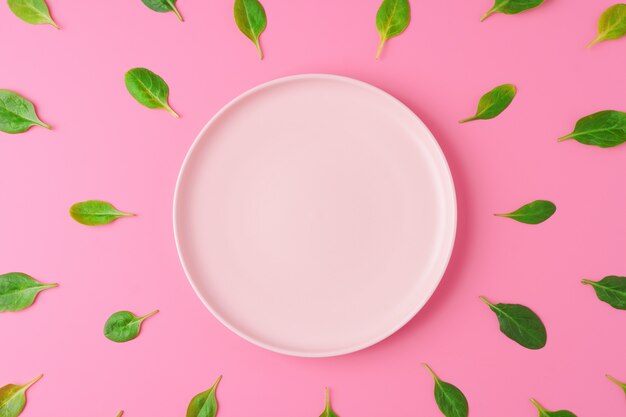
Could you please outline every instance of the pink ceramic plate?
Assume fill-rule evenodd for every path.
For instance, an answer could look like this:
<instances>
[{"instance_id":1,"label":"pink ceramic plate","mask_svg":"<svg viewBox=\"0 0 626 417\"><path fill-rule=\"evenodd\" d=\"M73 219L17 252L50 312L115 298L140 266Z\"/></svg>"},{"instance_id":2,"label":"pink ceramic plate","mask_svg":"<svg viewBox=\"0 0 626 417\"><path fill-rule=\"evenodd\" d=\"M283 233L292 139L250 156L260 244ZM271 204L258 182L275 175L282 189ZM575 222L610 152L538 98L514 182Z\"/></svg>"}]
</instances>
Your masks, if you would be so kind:
<instances>
[{"instance_id":1,"label":"pink ceramic plate","mask_svg":"<svg viewBox=\"0 0 626 417\"><path fill-rule=\"evenodd\" d=\"M299 356L332 356L360 350L386 338L412 318L432 294L441 279L452 250L456 226L456 208L453 182L444 156L429 130L407 107L383 91L353 79L328 75L302 75L275 80L250 90L227 105L205 126L187 155L178 180L174 205L174 226L179 255L190 282L209 310L224 324L245 339L272 351Z\"/></svg>"}]
</instances>

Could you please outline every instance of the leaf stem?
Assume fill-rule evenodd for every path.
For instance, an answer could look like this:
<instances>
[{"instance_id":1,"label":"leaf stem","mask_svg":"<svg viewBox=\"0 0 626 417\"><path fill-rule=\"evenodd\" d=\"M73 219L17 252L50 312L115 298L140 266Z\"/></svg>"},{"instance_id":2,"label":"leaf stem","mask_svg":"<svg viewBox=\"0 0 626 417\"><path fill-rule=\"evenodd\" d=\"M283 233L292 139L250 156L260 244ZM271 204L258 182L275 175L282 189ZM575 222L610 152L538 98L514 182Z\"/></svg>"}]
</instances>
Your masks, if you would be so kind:
<instances>
[{"instance_id":1,"label":"leaf stem","mask_svg":"<svg viewBox=\"0 0 626 417\"><path fill-rule=\"evenodd\" d=\"M381 37L381 38L378 49L376 55L376 60L378 60L381 54L383 49L386 42L386 39Z\"/></svg>"},{"instance_id":2,"label":"leaf stem","mask_svg":"<svg viewBox=\"0 0 626 417\"><path fill-rule=\"evenodd\" d=\"M571 138L573 134L571 133L569 134L564 136L557 139L557 142L561 142L567 140Z\"/></svg>"},{"instance_id":3,"label":"leaf stem","mask_svg":"<svg viewBox=\"0 0 626 417\"><path fill-rule=\"evenodd\" d=\"M179 114L176 113L169 104L166 104L164 108L169 113L174 117L178 119L179 118L180 118Z\"/></svg>"},{"instance_id":4,"label":"leaf stem","mask_svg":"<svg viewBox=\"0 0 626 417\"><path fill-rule=\"evenodd\" d=\"M583 279L582 278L581 283L589 285L591 285L595 284L595 282L587 279Z\"/></svg>"},{"instance_id":5,"label":"leaf stem","mask_svg":"<svg viewBox=\"0 0 626 417\"><path fill-rule=\"evenodd\" d=\"M184 22L184 20L182 16L179 11L175 5L172 5L173 9L172 10L176 15L180 22Z\"/></svg>"},{"instance_id":6,"label":"leaf stem","mask_svg":"<svg viewBox=\"0 0 626 417\"><path fill-rule=\"evenodd\" d=\"M151 312L146 315L139 318L140 321L143 321L152 316L158 313L159 311L158 309Z\"/></svg>"},{"instance_id":7,"label":"leaf stem","mask_svg":"<svg viewBox=\"0 0 626 417\"><path fill-rule=\"evenodd\" d=\"M221 374L217 379L212 387L212 389L216 390L219 384L222 379L223 376Z\"/></svg>"},{"instance_id":8,"label":"leaf stem","mask_svg":"<svg viewBox=\"0 0 626 417\"><path fill-rule=\"evenodd\" d=\"M440 379L438 377L433 370L432 370L428 364L424 363L421 364L427 369L427 370L435 380L436 380Z\"/></svg>"},{"instance_id":9,"label":"leaf stem","mask_svg":"<svg viewBox=\"0 0 626 417\"><path fill-rule=\"evenodd\" d=\"M29 388L43 377L43 374L40 374L40 375L36 377L22 386L24 390L28 390Z\"/></svg>"},{"instance_id":10,"label":"leaf stem","mask_svg":"<svg viewBox=\"0 0 626 417\"><path fill-rule=\"evenodd\" d=\"M258 39L254 42L259 56L262 61L264 57L263 54L263 53L261 48L259 39L257 38Z\"/></svg>"},{"instance_id":11,"label":"leaf stem","mask_svg":"<svg viewBox=\"0 0 626 417\"><path fill-rule=\"evenodd\" d=\"M483 296L479 296L479 299L489 306L492 307L493 307L495 306L484 297Z\"/></svg>"},{"instance_id":12,"label":"leaf stem","mask_svg":"<svg viewBox=\"0 0 626 417\"><path fill-rule=\"evenodd\" d=\"M459 123L465 123L476 120L476 116L472 116L472 117L464 119L459 121Z\"/></svg>"},{"instance_id":13,"label":"leaf stem","mask_svg":"<svg viewBox=\"0 0 626 417\"><path fill-rule=\"evenodd\" d=\"M49 130L52 130L52 126L49 125L45 123L40 121L41 122L36 122L37 125L41 127L45 128Z\"/></svg>"},{"instance_id":14,"label":"leaf stem","mask_svg":"<svg viewBox=\"0 0 626 417\"><path fill-rule=\"evenodd\" d=\"M58 30L60 30L60 28L56 22L52 19L50 17L49 22L50 26L51 25Z\"/></svg>"},{"instance_id":15,"label":"leaf stem","mask_svg":"<svg viewBox=\"0 0 626 417\"><path fill-rule=\"evenodd\" d=\"M497 11L494 6L494 8L490 9L486 14L481 17L480 22L482 22L490 16Z\"/></svg>"},{"instance_id":16,"label":"leaf stem","mask_svg":"<svg viewBox=\"0 0 626 417\"><path fill-rule=\"evenodd\" d=\"M328 387L325 387L325 396L326 410L328 410L330 406L329 391Z\"/></svg>"},{"instance_id":17,"label":"leaf stem","mask_svg":"<svg viewBox=\"0 0 626 417\"><path fill-rule=\"evenodd\" d=\"M604 34L599 34L585 47L590 48L594 45L602 41L603 39Z\"/></svg>"},{"instance_id":18,"label":"leaf stem","mask_svg":"<svg viewBox=\"0 0 626 417\"><path fill-rule=\"evenodd\" d=\"M534 398L531 398L530 400L533 405L540 411L545 411L545 407L544 409Z\"/></svg>"},{"instance_id":19,"label":"leaf stem","mask_svg":"<svg viewBox=\"0 0 626 417\"><path fill-rule=\"evenodd\" d=\"M626 389L626 384L623 383L619 381L610 375L608 374L604 375L612 382L625 389Z\"/></svg>"}]
</instances>

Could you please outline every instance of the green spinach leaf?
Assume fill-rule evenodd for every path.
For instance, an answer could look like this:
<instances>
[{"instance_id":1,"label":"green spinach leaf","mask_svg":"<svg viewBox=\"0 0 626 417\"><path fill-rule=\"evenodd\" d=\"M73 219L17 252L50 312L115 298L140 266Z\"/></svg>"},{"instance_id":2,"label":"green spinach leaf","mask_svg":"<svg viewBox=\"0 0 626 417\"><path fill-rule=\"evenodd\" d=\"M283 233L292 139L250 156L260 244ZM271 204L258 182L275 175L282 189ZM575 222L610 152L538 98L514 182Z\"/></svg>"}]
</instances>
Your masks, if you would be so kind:
<instances>
[{"instance_id":1,"label":"green spinach leaf","mask_svg":"<svg viewBox=\"0 0 626 417\"><path fill-rule=\"evenodd\" d=\"M42 284L26 274L18 272L12 272L0 275L0 312L13 312L20 311L29 307L33 304L38 294L44 290L58 286L58 284Z\"/></svg>"},{"instance_id":2,"label":"green spinach leaf","mask_svg":"<svg viewBox=\"0 0 626 417\"><path fill-rule=\"evenodd\" d=\"M16 417L21 414L26 404L26 393L31 386L44 376L40 374L38 377L23 385L8 384L0 388L0 417Z\"/></svg>"},{"instance_id":3,"label":"green spinach leaf","mask_svg":"<svg viewBox=\"0 0 626 417\"><path fill-rule=\"evenodd\" d=\"M236 24L242 33L255 44L260 59L263 59L263 53L260 44L260 36L267 26L267 18L263 5L257 0L235 0L234 7L234 16Z\"/></svg>"},{"instance_id":4,"label":"green spinach leaf","mask_svg":"<svg viewBox=\"0 0 626 417\"><path fill-rule=\"evenodd\" d=\"M441 380L427 364L423 364L434 379L435 384L434 391L435 400L441 412L447 417L467 417L469 413L469 409L468 402L464 394L456 386Z\"/></svg>"},{"instance_id":5,"label":"green spinach leaf","mask_svg":"<svg viewBox=\"0 0 626 417\"><path fill-rule=\"evenodd\" d=\"M104 333L105 337L114 342L121 343L135 339L139 334L141 330L141 326L144 321L158 312L160 310L156 310L146 315L139 317L128 311L120 311L111 315L106 322L104 328Z\"/></svg>"},{"instance_id":6,"label":"green spinach leaf","mask_svg":"<svg viewBox=\"0 0 626 417\"><path fill-rule=\"evenodd\" d=\"M380 37L380 41L376 56L378 60L387 40L400 34L408 27L411 17L409 0L383 0L376 15L376 25Z\"/></svg>"},{"instance_id":7,"label":"green spinach leaf","mask_svg":"<svg viewBox=\"0 0 626 417\"><path fill-rule=\"evenodd\" d=\"M616 4L604 11L599 20L598 25L598 33L596 37L588 46L588 48L599 42L618 39L626 35L626 4Z\"/></svg>"},{"instance_id":8,"label":"green spinach leaf","mask_svg":"<svg viewBox=\"0 0 626 417\"><path fill-rule=\"evenodd\" d=\"M120 212L112 204L99 200L87 200L89 201L80 202L72 205L69 211L71 217L79 223L90 226L95 226L108 224L117 219L123 217L135 216L136 214Z\"/></svg>"},{"instance_id":9,"label":"green spinach leaf","mask_svg":"<svg viewBox=\"0 0 626 417\"><path fill-rule=\"evenodd\" d=\"M586 279L581 280L583 284L591 285L596 293L598 299L605 302L614 308L622 310L626 310L626 277L620 276L607 276L599 281L593 281Z\"/></svg>"},{"instance_id":10,"label":"green spinach leaf","mask_svg":"<svg viewBox=\"0 0 626 417\"><path fill-rule=\"evenodd\" d=\"M483 95L479 101L476 113L475 115L469 118L461 120L460 123L464 123L476 120L485 120L494 118L501 114L512 102L516 94L516 87L511 84L505 84L496 87L487 93Z\"/></svg>"},{"instance_id":11,"label":"green spinach leaf","mask_svg":"<svg viewBox=\"0 0 626 417\"><path fill-rule=\"evenodd\" d=\"M51 130L51 127L40 120L35 111L33 104L23 97L11 91L0 89L0 131L13 134L26 131L32 126L37 125Z\"/></svg>"},{"instance_id":12,"label":"green spinach leaf","mask_svg":"<svg viewBox=\"0 0 626 417\"><path fill-rule=\"evenodd\" d=\"M145 68L135 68L128 71L125 75L125 84L129 93L141 104L152 109L156 108L165 110L177 119L179 116L171 107L168 102L169 94L169 86L160 76Z\"/></svg>"},{"instance_id":13,"label":"green spinach leaf","mask_svg":"<svg viewBox=\"0 0 626 417\"><path fill-rule=\"evenodd\" d=\"M500 326L500 331L517 343L526 348L535 350L543 348L546 344L547 340L547 334L546 329L540 318L531 310L527 307L517 304L493 304L483 297L479 298L486 303L497 316Z\"/></svg>"},{"instance_id":14,"label":"green spinach leaf","mask_svg":"<svg viewBox=\"0 0 626 417\"><path fill-rule=\"evenodd\" d=\"M545 0L495 0L495 4L481 19L482 22L488 17L493 14L498 12L506 14L515 14L537 7L542 4Z\"/></svg>"},{"instance_id":15,"label":"green spinach leaf","mask_svg":"<svg viewBox=\"0 0 626 417\"><path fill-rule=\"evenodd\" d=\"M497 216L510 218L522 223L531 224L538 224L544 222L556 212L556 207L554 203L546 200L537 200L523 206L511 213L495 214Z\"/></svg>"},{"instance_id":16,"label":"green spinach leaf","mask_svg":"<svg viewBox=\"0 0 626 417\"><path fill-rule=\"evenodd\" d=\"M26 22L32 24L50 24L59 30L59 27L52 18L45 0L7 0L8 5L11 10L17 17Z\"/></svg>"},{"instance_id":17,"label":"green spinach leaf","mask_svg":"<svg viewBox=\"0 0 626 417\"><path fill-rule=\"evenodd\" d=\"M558 139L558 141L563 141L569 139L573 139L583 144L607 148L616 146L626 142L626 113L619 111L607 110L595 113L581 119L577 122L573 132Z\"/></svg>"},{"instance_id":18,"label":"green spinach leaf","mask_svg":"<svg viewBox=\"0 0 626 417\"><path fill-rule=\"evenodd\" d=\"M571 412L566 410L554 411L549 411L547 410L538 403L535 399L531 399L531 402L534 404L537 409L539 413L539 417L576 417L576 415L575 414Z\"/></svg>"},{"instance_id":19,"label":"green spinach leaf","mask_svg":"<svg viewBox=\"0 0 626 417\"><path fill-rule=\"evenodd\" d=\"M218 407L216 392L218 386L222 378L221 374L211 388L194 396L190 402L186 413L186 417L214 417L217 415Z\"/></svg>"}]
</instances>

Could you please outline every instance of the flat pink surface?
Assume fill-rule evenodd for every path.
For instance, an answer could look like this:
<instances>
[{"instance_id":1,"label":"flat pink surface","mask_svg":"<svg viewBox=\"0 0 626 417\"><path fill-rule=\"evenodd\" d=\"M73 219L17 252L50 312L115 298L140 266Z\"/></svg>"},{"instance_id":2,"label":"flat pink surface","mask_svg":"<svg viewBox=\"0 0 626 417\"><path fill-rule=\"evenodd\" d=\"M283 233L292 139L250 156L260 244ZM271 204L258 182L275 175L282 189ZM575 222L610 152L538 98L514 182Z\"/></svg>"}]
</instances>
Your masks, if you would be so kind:
<instances>
[{"instance_id":1,"label":"flat pink surface","mask_svg":"<svg viewBox=\"0 0 626 417\"><path fill-rule=\"evenodd\" d=\"M15 18L4 4L0 6L0 34L4 40L0 87L15 90L36 102L42 119L56 128L52 131L37 128L18 136L0 135L0 187L2 191L0 255L1 272L24 271L44 281L61 283L24 312L0 315L1 346L0 384L26 381L43 372L46 376L31 389L24 417L112 416L123 407L129 416L183 416L189 399L224 373L219 390L220 416L317 416L323 408L323 386L331 387L334 407L341 417L438 416L430 377L419 364L425 362L468 395L472 416L536 416L528 397L533 396L550 408L566 407L582 416L618 416L626 409L623 393L603 377L606 372L626 381L624 314L600 302L579 279L626 273L626 195L624 191L626 145L611 149L590 148L571 141L556 144L555 139L570 131L578 117L603 109L626 110L624 75L626 40L606 42L590 50L583 48L595 35L597 17L615 0L548 0L542 7L516 16L494 15L481 24L477 21L491 5L489 1L413 2L413 22L405 34L389 42L380 62L373 60L378 41L374 21L378 0L295 2L264 0L270 23L262 38L267 60L259 61L253 46L234 26L230 2L179 1L186 23L179 23L173 14L156 14L137 1L118 1L96 9L90 1L50 0L51 10L63 30L29 25ZM185 278L175 250L171 221L174 183L186 151L206 121L233 97L260 83L283 76L311 72L337 73L370 82L401 99L423 119L441 143L454 175L459 207L459 229L451 264L437 292L415 319L388 340L358 353L330 359L301 359L274 354L246 342L220 324L202 305ZM495 301L522 302L540 313L550 333L545 350L527 351L501 335L494 315L477 299L481 294ZM182 116L181 120L141 107L124 91L123 72L142 65L162 75L171 86L171 104ZM140 215L103 228L87 228L72 221L66 212L72 203L91 198L101 198ZM139 339L120 346L105 340L101 326L111 312L127 308L141 315L159 307L160 313L148 321ZM497 84L513 82L520 90L512 105L496 120L460 125L456 121L472 114L479 96ZM559 207L555 216L542 225L530 226L491 216L538 198L552 199Z\"/></svg>"},{"instance_id":2,"label":"flat pink surface","mask_svg":"<svg viewBox=\"0 0 626 417\"><path fill-rule=\"evenodd\" d=\"M456 228L456 202L451 174L442 152L429 130L407 107L388 94L368 84L345 77L311 74L277 79L246 92L221 110L200 133L183 165L175 193L174 226L181 261L194 288L217 318L244 338L276 352L309 357L337 356L366 348L392 334L413 317L433 293L441 279L451 255Z\"/></svg>"}]
</instances>

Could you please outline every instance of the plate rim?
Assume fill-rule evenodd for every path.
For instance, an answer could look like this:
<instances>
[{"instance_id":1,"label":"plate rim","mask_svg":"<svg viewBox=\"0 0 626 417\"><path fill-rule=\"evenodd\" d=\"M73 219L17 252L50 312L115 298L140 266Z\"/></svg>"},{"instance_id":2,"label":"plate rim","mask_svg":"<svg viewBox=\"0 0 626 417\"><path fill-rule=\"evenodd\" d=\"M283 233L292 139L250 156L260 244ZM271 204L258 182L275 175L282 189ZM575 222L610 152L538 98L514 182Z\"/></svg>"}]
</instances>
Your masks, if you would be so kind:
<instances>
[{"instance_id":1,"label":"plate rim","mask_svg":"<svg viewBox=\"0 0 626 417\"><path fill-rule=\"evenodd\" d=\"M197 296L208 310L221 324L241 338L257 346L273 352L296 357L331 357L349 354L368 348L390 337L412 320L430 299L440 283L448 267L455 246L458 221L458 212L455 183L447 159L438 142L428 127L409 107L396 97L382 89L369 83L345 76L322 73L307 73L276 78L253 87L240 94L230 101L211 117L199 132L190 146L184 158L176 180L173 198L173 227L175 244L179 260L189 283ZM260 91L280 84L303 79L320 79L340 81L360 87L365 88L394 102L410 114L416 123L422 127L428 139L432 144L437 155L443 163L441 169L451 187L446 191L451 205L451 234L442 250L442 257L441 270L436 272L436 276L422 301L418 302L398 323L379 335L365 342L349 347L326 352L315 352L284 348L264 342L242 331L221 316L201 294L192 277L182 253L179 234L181 229L177 222L179 207L179 199L182 180L192 155L206 133L221 116L241 101Z\"/></svg>"}]
</instances>

